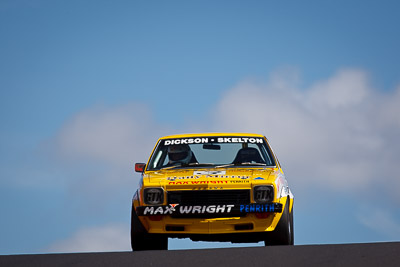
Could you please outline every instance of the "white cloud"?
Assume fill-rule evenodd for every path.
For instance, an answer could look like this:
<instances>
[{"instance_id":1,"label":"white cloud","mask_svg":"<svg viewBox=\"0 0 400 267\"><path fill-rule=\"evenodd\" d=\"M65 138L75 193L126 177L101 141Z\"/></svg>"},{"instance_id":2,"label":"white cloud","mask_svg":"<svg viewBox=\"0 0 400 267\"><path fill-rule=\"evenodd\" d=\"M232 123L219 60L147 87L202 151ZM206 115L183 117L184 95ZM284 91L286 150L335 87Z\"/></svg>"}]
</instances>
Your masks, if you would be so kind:
<instances>
[{"instance_id":1,"label":"white cloud","mask_svg":"<svg viewBox=\"0 0 400 267\"><path fill-rule=\"evenodd\" d=\"M49 247L46 252L68 253L73 252L94 252L117 251L126 251L130 250L130 242L129 225L106 225L104 226L100 226L83 228L74 233L70 238L56 242Z\"/></svg>"},{"instance_id":2,"label":"white cloud","mask_svg":"<svg viewBox=\"0 0 400 267\"><path fill-rule=\"evenodd\" d=\"M400 132L400 88L394 92L383 94L371 87L367 73L353 69L344 69L325 81L320 81L308 88L299 88L296 78L292 80L275 73L266 85L253 82L245 82L225 93L214 111L214 131L239 131L264 133L270 140L282 162L290 180L300 188L306 188L311 185L330 187L336 191L370 190L377 183L386 185L384 190L399 200L397 193L392 190L393 185L399 185L396 165L400 158L400 146L397 140L398 134L390 134Z\"/></svg>"},{"instance_id":3,"label":"white cloud","mask_svg":"<svg viewBox=\"0 0 400 267\"><path fill-rule=\"evenodd\" d=\"M101 207L98 202L103 204L117 195L125 194L132 195L139 181L132 178L140 175L134 173L134 162L146 162L160 134L167 133L164 127L154 122L149 109L146 105L132 103L127 105L114 107L96 106L80 111L63 125L57 134L49 144L57 162L64 170L66 179L65 183L71 198L81 197L87 200L86 204L92 207Z\"/></svg>"},{"instance_id":4,"label":"white cloud","mask_svg":"<svg viewBox=\"0 0 400 267\"><path fill-rule=\"evenodd\" d=\"M360 70L350 69L345 70L341 70L333 77L325 81L318 82L309 89L307 99L309 102L309 108L314 109L314 107L318 107L320 111L325 111L331 109L344 109L349 107L351 108L363 102L368 95L370 90L368 82L368 78L366 73Z\"/></svg>"},{"instance_id":5,"label":"white cloud","mask_svg":"<svg viewBox=\"0 0 400 267\"><path fill-rule=\"evenodd\" d=\"M125 165L132 161L132 159L139 158L145 160L158 137L158 134L164 130L154 122L148 107L144 105L134 103L134 104L117 107L112 107L96 106L82 111L77 114L64 125L59 132L56 138L56 144L58 152L65 158L72 160L91 160L99 161L114 165Z\"/></svg>"}]
</instances>

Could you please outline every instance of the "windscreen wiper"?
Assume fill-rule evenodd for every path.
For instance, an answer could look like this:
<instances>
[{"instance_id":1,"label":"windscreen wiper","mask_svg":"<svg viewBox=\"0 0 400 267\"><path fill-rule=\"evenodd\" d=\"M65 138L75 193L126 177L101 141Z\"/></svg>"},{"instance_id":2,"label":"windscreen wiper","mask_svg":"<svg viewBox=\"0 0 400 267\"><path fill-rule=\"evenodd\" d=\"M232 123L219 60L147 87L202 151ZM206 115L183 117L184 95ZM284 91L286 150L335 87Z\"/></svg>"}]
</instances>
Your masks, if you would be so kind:
<instances>
[{"instance_id":1,"label":"windscreen wiper","mask_svg":"<svg viewBox=\"0 0 400 267\"><path fill-rule=\"evenodd\" d=\"M189 163L185 164L180 162L176 163L180 165L167 166L159 169L162 170L167 170L176 168L181 167L189 167L194 166L199 167L208 166L212 166L215 164L211 163Z\"/></svg>"},{"instance_id":2,"label":"windscreen wiper","mask_svg":"<svg viewBox=\"0 0 400 267\"><path fill-rule=\"evenodd\" d=\"M242 162L244 163L239 163L235 165L243 165L250 166L248 165L252 166L250 165L261 166L267 166L267 164L265 163L256 163L246 162Z\"/></svg>"},{"instance_id":3,"label":"windscreen wiper","mask_svg":"<svg viewBox=\"0 0 400 267\"><path fill-rule=\"evenodd\" d=\"M237 164L231 163L229 164L227 164L215 166L215 168L224 168L227 167L234 166Z\"/></svg>"},{"instance_id":4,"label":"windscreen wiper","mask_svg":"<svg viewBox=\"0 0 400 267\"><path fill-rule=\"evenodd\" d=\"M167 170L176 168L181 167L182 167L183 164L181 162L180 165L176 165L168 166L160 168L160 170Z\"/></svg>"},{"instance_id":5,"label":"windscreen wiper","mask_svg":"<svg viewBox=\"0 0 400 267\"><path fill-rule=\"evenodd\" d=\"M244 162L242 163L233 163L222 165L215 166L215 168L222 168L234 166L244 166L242 165L249 166L267 166L267 164L265 163L254 163L248 162Z\"/></svg>"},{"instance_id":6,"label":"windscreen wiper","mask_svg":"<svg viewBox=\"0 0 400 267\"><path fill-rule=\"evenodd\" d=\"M204 166L213 166L216 164L210 163L199 163L195 162L193 163L189 163L181 165L184 167L191 166L203 167Z\"/></svg>"}]
</instances>

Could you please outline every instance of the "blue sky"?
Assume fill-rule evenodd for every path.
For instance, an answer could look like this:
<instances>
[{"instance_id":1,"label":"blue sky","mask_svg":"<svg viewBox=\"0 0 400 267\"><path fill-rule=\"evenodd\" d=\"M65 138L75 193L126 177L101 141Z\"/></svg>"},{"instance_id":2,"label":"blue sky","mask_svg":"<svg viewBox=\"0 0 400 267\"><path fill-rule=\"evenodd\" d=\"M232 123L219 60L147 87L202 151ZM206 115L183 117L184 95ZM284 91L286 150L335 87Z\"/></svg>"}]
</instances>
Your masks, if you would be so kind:
<instances>
[{"instance_id":1,"label":"blue sky","mask_svg":"<svg viewBox=\"0 0 400 267\"><path fill-rule=\"evenodd\" d=\"M399 199L396 189L400 187L397 165L400 158L398 139L400 132L400 39L398 1L81 1L1 0L0 5L0 179L0 254L129 250L130 200L140 177L132 171L133 162L146 160L157 138L163 135L186 132L225 131L257 132L267 135L279 157L296 198L295 232L297 244L392 241L400 239ZM171 240L171 249L231 246L227 243L195 243L185 240Z\"/></svg>"}]
</instances>

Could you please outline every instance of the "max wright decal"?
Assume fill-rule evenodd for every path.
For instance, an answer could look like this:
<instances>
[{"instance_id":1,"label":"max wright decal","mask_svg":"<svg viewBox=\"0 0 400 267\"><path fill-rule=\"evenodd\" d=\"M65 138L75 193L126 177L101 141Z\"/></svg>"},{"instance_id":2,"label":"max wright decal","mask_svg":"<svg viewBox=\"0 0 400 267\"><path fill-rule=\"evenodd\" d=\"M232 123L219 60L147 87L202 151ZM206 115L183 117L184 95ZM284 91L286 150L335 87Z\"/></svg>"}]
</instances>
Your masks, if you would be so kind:
<instances>
[{"instance_id":1,"label":"max wright decal","mask_svg":"<svg viewBox=\"0 0 400 267\"><path fill-rule=\"evenodd\" d=\"M172 214L176 211L181 214L191 214L220 213L230 213L232 208L236 205L214 205L192 206L179 206L179 210L175 209L178 204L171 204L168 206L160 206L156 207L152 206L142 207L139 208L144 208L143 213L143 215L168 215Z\"/></svg>"}]
</instances>

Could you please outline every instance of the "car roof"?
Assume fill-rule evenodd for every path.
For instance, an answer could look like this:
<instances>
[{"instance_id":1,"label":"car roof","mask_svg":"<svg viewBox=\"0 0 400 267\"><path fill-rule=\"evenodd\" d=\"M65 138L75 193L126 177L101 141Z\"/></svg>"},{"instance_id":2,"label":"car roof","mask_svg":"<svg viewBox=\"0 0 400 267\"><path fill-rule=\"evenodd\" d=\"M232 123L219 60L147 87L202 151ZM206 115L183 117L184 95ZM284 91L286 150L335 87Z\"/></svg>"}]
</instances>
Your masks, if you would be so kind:
<instances>
[{"instance_id":1,"label":"car roof","mask_svg":"<svg viewBox=\"0 0 400 267\"><path fill-rule=\"evenodd\" d=\"M172 139L176 138L195 137L216 136L239 136L258 137L264 137L263 135L251 133L192 133L188 134L182 134L170 135L159 138L162 139Z\"/></svg>"}]
</instances>

